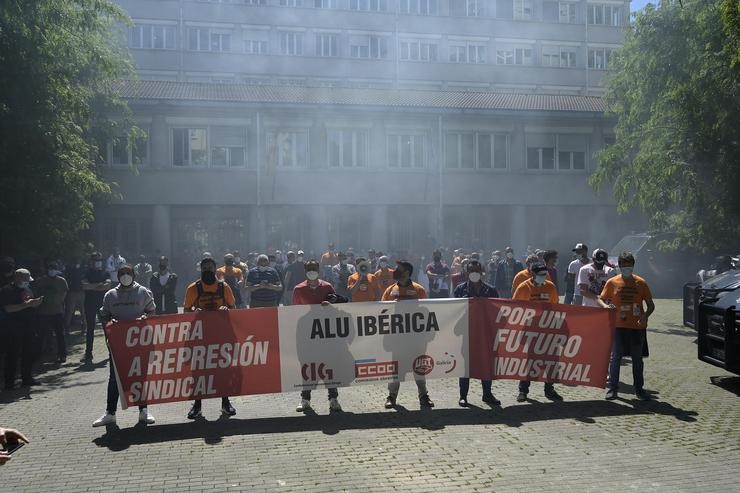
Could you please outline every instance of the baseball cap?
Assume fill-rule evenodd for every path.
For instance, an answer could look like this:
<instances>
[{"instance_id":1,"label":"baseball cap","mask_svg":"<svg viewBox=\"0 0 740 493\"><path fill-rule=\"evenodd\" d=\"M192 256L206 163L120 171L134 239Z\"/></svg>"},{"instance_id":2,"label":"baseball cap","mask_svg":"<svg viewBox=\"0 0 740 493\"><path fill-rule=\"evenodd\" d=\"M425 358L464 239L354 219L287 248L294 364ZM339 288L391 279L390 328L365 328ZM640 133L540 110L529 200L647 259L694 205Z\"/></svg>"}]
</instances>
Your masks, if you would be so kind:
<instances>
[{"instance_id":1,"label":"baseball cap","mask_svg":"<svg viewBox=\"0 0 740 493\"><path fill-rule=\"evenodd\" d=\"M594 260L605 261L603 262L608 262L608 254L604 249L598 248L593 251L592 257Z\"/></svg>"},{"instance_id":2,"label":"baseball cap","mask_svg":"<svg viewBox=\"0 0 740 493\"><path fill-rule=\"evenodd\" d=\"M587 251L588 249L587 245L586 245L583 243L577 243L572 250L573 252L585 250Z\"/></svg>"},{"instance_id":3,"label":"baseball cap","mask_svg":"<svg viewBox=\"0 0 740 493\"><path fill-rule=\"evenodd\" d=\"M15 269L15 274L27 275L29 277L29 281L31 282L35 281L34 280L29 270L24 268L20 268L16 270Z\"/></svg>"},{"instance_id":4,"label":"baseball cap","mask_svg":"<svg viewBox=\"0 0 740 493\"><path fill-rule=\"evenodd\" d=\"M304 251L302 250L298 250L297 255L304 255Z\"/></svg>"},{"instance_id":5,"label":"baseball cap","mask_svg":"<svg viewBox=\"0 0 740 493\"><path fill-rule=\"evenodd\" d=\"M547 268L545 264L540 262L537 262L531 266L531 270L533 274L548 273Z\"/></svg>"}]
</instances>

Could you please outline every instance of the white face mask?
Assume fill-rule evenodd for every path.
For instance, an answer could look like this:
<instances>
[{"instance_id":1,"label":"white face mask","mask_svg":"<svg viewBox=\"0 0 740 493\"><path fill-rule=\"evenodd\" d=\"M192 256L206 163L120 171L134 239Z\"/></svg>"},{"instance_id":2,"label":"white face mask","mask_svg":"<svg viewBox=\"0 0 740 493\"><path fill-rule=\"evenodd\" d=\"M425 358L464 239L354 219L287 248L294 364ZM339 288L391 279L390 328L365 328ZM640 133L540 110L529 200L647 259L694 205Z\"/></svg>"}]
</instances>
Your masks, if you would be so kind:
<instances>
[{"instance_id":1,"label":"white face mask","mask_svg":"<svg viewBox=\"0 0 740 493\"><path fill-rule=\"evenodd\" d=\"M28 281L25 281L17 283L17 287L21 288L22 289L26 289L29 287L29 283Z\"/></svg>"},{"instance_id":2,"label":"white face mask","mask_svg":"<svg viewBox=\"0 0 740 493\"><path fill-rule=\"evenodd\" d=\"M634 267L632 266L628 266L630 267L625 266L620 268L621 274L626 277L630 277L632 276Z\"/></svg>"},{"instance_id":3,"label":"white face mask","mask_svg":"<svg viewBox=\"0 0 740 493\"><path fill-rule=\"evenodd\" d=\"M98 269L102 268L102 261L95 261L94 263L94 267Z\"/></svg>"},{"instance_id":4,"label":"white face mask","mask_svg":"<svg viewBox=\"0 0 740 493\"><path fill-rule=\"evenodd\" d=\"M546 280L547 276L547 274L539 274L535 276L534 279L535 284L540 285L544 284Z\"/></svg>"},{"instance_id":5,"label":"white face mask","mask_svg":"<svg viewBox=\"0 0 740 493\"><path fill-rule=\"evenodd\" d=\"M124 287L128 287L132 285L133 281L133 277L129 274L124 274L119 277L120 284L121 283Z\"/></svg>"},{"instance_id":6,"label":"white face mask","mask_svg":"<svg viewBox=\"0 0 740 493\"><path fill-rule=\"evenodd\" d=\"M506 254L506 256L508 259L512 259L514 258L514 254L510 252Z\"/></svg>"},{"instance_id":7,"label":"white face mask","mask_svg":"<svg viewBox=\"0 0 740 493\"><path fill-rule=\"evenodd\" d=\"M379 264L381 268L387 268L388 264L387 262L380 262Z\"/></svg>"},{"instance_id":8,"label":"white face mask","mask_svg":"<svg viewBox=\"0 0 740 493\"><path fill-rule=\"evenodd\" d=\"M481 273L477 272L471 272L468 274L468 278L471 282L476 283L480 281L481 279Z\"/></svg>"},{"instance_id":9,"label":"white face mask","mask_svg":"<svg viewBox=\"0 0 740 493\"><path fill-rule=\"evenodd\" d=\"M296 261L301 262L303 262L304 257L302 256L298 256L296 259Z\"/></svg>"},{"instance_id":10,"label":"white face mask","mask_svg":"<svg viewBox=\"0 0 740 493\"><path fill-rule=\"evenodd\" d=\"M307 271L306 274L307 279L314 281L318 279L319 277L319 273L316 271Z\"/></svg>"}]
</instances>

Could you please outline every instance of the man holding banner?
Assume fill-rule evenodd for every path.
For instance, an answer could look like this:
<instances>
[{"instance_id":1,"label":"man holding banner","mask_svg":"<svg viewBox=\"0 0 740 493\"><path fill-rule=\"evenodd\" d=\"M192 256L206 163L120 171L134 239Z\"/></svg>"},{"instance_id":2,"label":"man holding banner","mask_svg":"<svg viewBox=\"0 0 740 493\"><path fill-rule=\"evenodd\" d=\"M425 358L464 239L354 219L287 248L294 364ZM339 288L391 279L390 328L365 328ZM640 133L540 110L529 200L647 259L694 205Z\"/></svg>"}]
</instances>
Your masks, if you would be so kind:
<instances>
[{"instance_id":1,"label":"man holding banner","mask_svg":"<svg viewBox=\"0 0 740 493\"><path fill-rule=\"evenodd\" d=\"M119 285L105 293L102 306L99 311L99 318L104 325L109 322L113 322L140 319L155 314L156 308L151 290L134 281L134 271L131 265L123 264L118 267L117 274ZM112 356L109 352L109 360L110 372L107 390L107 404L106 413L94 422L91 426L96 427L115 424L119 393L116 372ZM149 424L156 423L154 418L150 413L145 405L139 407L139 422Z\"/></svg>"},{"instance_id":2,"label":"man holding banner","mask_svg":"<svg viewBox=\"0 0 740 493\"><path fill-rule=\"evenodd\" d=\"M530 269L531 277L520 284L516 289L513 296L513 300L528 301L534 301L555 304L559 304L559 299L557 289L553 283L548 280L548 270L546 264L539 262L532 262L529 268ZM530 380L523 380L519 382L519 392L517 398L517 402L526 402L530 385ZM545 397L554 401L559 401L563 398L555 391L553 383L545 381L544 388Z\"/></svg>"},{"instance_id":3,"label":"man holding banner","mask_svg":"<svg viewBox=\"0 0 740 493\"><path fill-rule=\"evenodd\" d=\"M183 305L185 311L200 311L227 310L235 307L235 297L229 285L225 282L217 279L216 272L216 262L211 258L204 258L200 263L201 279L191 284L187 288ZM195 399L187 416L188 419L194 420L202 416L200 399ZM229 416L234 416L236 411L231 404L228 397L222 397L222 413Z\"/></svg>"},{"instance_id":4,"label":"man holding banner","mask_svg":"<svg viewBox=\"0 0 740 493\"><path fill-rule=\"evenodd\" d=\"M413 272L413 265L409 262L405 260L398 260L396 268L394 272L394 278L397 282L388 287L383 295L382 301L418 300L427 298L427 294L424 288L410 279ZM419 401L421 406L431 408L435 406L429 397L427 390L425 377L416 375L415 380L418 390ZM385 403L385 408L390 409L396 407L396 401L400 385L400 381L392 381L388 383L389 394Z\"/></svg>"}]
</instances>

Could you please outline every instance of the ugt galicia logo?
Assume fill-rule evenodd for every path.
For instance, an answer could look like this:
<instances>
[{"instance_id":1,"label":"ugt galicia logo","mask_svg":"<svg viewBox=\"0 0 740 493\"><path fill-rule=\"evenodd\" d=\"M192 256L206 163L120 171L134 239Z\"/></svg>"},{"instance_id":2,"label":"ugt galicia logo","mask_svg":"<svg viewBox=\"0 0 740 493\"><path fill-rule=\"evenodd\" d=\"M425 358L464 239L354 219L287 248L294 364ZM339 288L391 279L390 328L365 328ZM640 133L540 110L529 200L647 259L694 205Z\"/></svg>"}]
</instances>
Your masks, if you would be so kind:
<instances>
[{"instance_id":1,"label":"ugt galicia logo","mask_svg":"<svg viewBox=\"0 0 740 493\"><path fill-rule=\"evenodd\" d=\"M304 381L310 381L317 382L315 381L333 380L333 369L327 367L325 363L307 363L302 365L301 373Z\"/></svg>"},{"instance_id":2,"label":"ugt galicia logo","mask_svg":"<svg viewBox=\"0 0 740 493\"><path fill-rule=\"evenodd\" d=\"M427 375L433 370L434 366L434 360L431 356L425 355L420 355L414 360L413 365L413 370L415 374L420 375Z\"/></svg>"}]
</instances>

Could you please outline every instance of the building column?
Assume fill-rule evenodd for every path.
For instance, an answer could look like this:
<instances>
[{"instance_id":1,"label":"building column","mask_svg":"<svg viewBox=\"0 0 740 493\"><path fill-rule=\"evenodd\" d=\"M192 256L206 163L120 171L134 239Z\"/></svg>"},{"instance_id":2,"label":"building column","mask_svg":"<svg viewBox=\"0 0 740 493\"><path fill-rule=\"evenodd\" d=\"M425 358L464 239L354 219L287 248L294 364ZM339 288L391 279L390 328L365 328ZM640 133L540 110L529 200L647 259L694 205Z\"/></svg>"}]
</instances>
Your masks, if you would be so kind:
<instances>
[{"instance_id":1,"label":"building column","mask_svg":"<svg viewBox=\"0 0 740 493\"><path fill-rule=\"evenodd\" d=\"M511 208L511 220L510 243L514 250L515 254L518 259L525 252L528 244L526 223L527 217L526 210L526 206L522 205L513 205Z\"/></svg>"},{"instance_id":2,"label":"building column","mask_svg":"<svg viewBox=\"0 0 740 493\"><path fill-rule=\"evenodd\" d=\"M152 239L154 248L159 251L161 255L172 257L172 251L171 232L172 228L171 211L171 205L154 205L152 211Z\"/></svg>"},{"instance_id":3,"label":"building column","mask_svg":"<svg viewBox=\"0 0 740 493\"><path fill-rule=\"evenodd\" d=\"M159 168L168 166L169 153L168 151L169 141L169 133L165 117L161 114L153 115L150 132L150 156L151 166Z\"/></svg>"},{"instance_id":4,"label":"building column","mask_svg":"<svg viewBox=\"0 0 740 493\"><path fill-rule=\"evenodd\" d=\"M383 251L387 251L387 246L389 242L388 220L389 208L387 205L377 205L371 209L370 236L371 241L367 246L371 248L379 249Z\"/></svg>"},{"instance_id":5,"label":"building column","mask_svg":"<svg viewBox=\"0 0 740 493\"><path fill-rule=\"evenodd\" d=\"M262 205L263 206L251 206L249 216L249 233L250 249L256 247L261 252L265 250L266 246L266 215L268 211L266 206Z\"/></svg>"}]
</instances>

